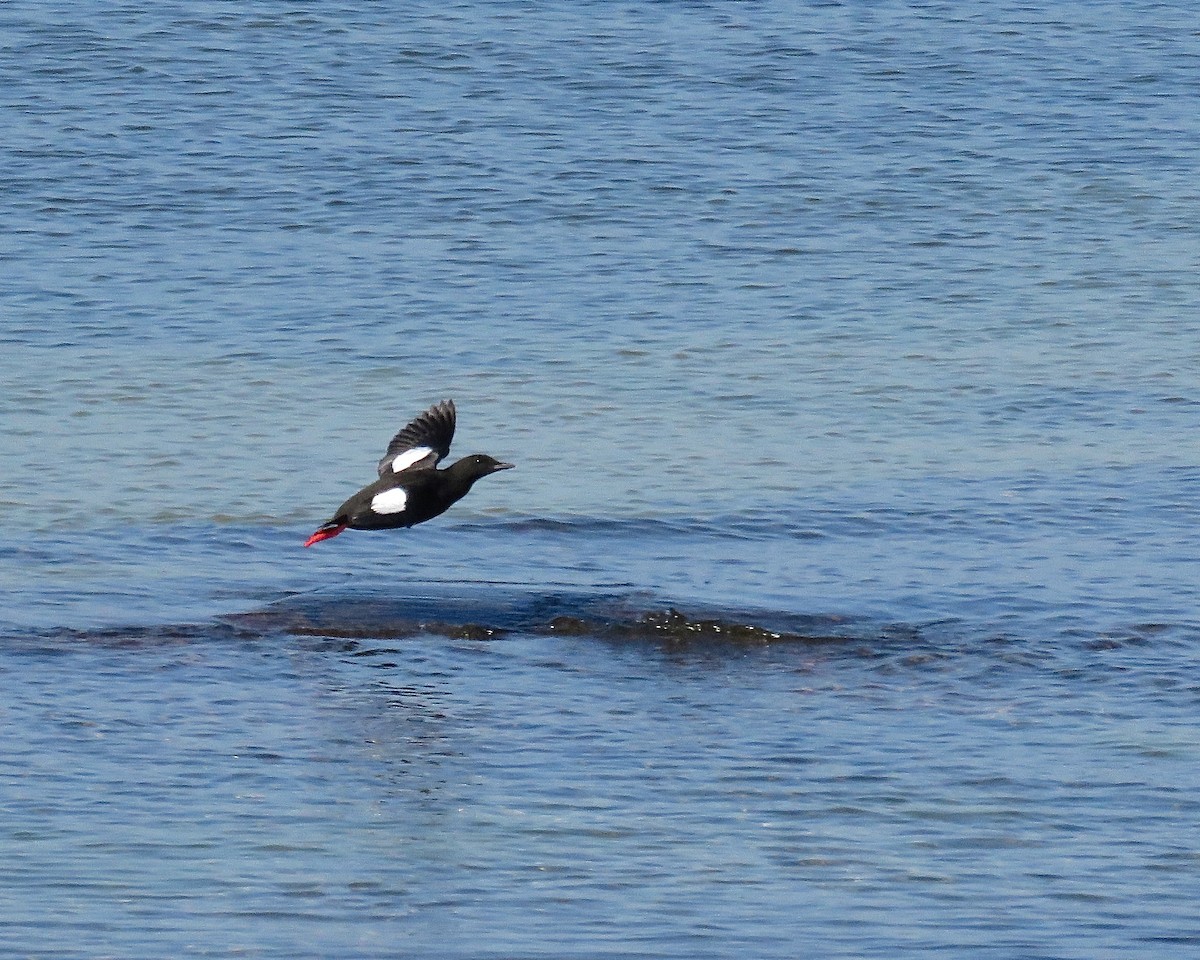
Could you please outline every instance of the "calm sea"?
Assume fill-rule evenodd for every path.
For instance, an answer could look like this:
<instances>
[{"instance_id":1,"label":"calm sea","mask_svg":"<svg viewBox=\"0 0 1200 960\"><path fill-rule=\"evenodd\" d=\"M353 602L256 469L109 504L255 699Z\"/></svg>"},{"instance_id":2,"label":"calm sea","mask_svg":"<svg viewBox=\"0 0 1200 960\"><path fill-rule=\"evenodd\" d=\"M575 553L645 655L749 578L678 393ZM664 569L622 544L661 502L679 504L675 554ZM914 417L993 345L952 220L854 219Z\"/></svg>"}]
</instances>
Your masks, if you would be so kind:
<instances>
[{"instance_id":1,"label":"calm sea","mask_svg":"<svg viewBox=\"0 0 1200 960\"><path fill-rule=\"evenodd\" d=\"M74 3L16 1L0 6L0 724L0 955L18 957L411 958L1194 957L1200 943L1200 272L1200 35L1191 2L809 3ZM455 450L515 461L442 518L411 531L348 534L305 551L304 538L365 481L395 429L444 396L460 409Z\"/></svg>"}]
</instances>

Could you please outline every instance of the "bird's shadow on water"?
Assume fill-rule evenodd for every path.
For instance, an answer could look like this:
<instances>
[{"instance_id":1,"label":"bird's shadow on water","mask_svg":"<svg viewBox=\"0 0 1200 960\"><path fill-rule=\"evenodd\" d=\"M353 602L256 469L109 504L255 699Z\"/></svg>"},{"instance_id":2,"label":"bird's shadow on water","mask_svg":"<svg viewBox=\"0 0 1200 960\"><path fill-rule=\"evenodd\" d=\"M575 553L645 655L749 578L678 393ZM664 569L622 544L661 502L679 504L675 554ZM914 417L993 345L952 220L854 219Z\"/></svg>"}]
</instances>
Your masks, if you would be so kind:
<instances>
[{"instance_id":1,"label":"bird's shadow on water","mask_svg":"<svg viewBox=\"0 0 1200 960\"><path fill-rule=\"evenodd\" d=\"M717 647L745 648L781 644L804 645L850 645L871 641L892 643L919 640L919 631L912 627L874 624L838 615L817 615L755 610L712 609L693 604L685 610L671 601L629 588L588 590L576 588L551 589L490 582L427 583L406 586L403 593L384 595L342 587L289 596L257 610L227 617L229 624L253 632L368 640L393 640L422 635L439 635L456 639L487 640L515 633L595 639L616 643L646 643L668 648Z\"/></svg>"}]
</instances>

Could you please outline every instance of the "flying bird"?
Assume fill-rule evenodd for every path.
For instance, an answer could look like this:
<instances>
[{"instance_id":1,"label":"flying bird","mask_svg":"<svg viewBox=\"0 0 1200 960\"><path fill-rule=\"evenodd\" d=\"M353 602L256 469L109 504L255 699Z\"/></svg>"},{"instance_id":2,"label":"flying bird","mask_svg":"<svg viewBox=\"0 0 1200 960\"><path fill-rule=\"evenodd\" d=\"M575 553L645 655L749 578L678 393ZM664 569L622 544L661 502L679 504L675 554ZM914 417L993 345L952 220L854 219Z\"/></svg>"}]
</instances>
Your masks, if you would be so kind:
<instances>
[{"instance_id":1,"label":"flying bird","mask_svg":"<svg viewBox=\"0 0 1200 960\"><path fill-rule=\"evenodd\" d=\"M306 541L305 548L336 536L346 529L378 530L409 527L438 516L467 494L475 482L482 477L515 466L484 454L474 454L459 460L445 469L437 469L437 464L448 455L456 424L456 410L452 400L446 400L429 408L395 435L378 465L379 478L354 494L339 507L330 520L319 527Z\"/></svg>"}]
</instances>

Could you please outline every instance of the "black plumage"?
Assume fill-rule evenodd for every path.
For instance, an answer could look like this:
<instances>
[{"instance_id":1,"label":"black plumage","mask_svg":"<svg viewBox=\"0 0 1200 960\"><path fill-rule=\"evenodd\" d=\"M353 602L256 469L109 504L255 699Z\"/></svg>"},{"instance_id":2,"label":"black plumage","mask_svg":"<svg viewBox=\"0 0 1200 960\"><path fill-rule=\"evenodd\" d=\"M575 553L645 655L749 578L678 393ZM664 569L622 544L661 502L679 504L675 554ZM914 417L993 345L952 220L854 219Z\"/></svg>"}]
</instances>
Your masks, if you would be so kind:
<instances>
[{"instance_id":1,"label":"black plumage","mask_svg":"<svg viewBox=\"0 0 1200 960\"><path fill-rule=\"evenodd\" d=\"M409 423L394 436L378 466L379 478L354 494L305 543L306 547L338 535L347 528L369 530L403 528L424 522L439 515L464 496L479 478L514 466L484 454L471 454L441 471L436 465L448 455L456 424L456 409L451 399L433 406Z\"/></svg>"}]
</instances>

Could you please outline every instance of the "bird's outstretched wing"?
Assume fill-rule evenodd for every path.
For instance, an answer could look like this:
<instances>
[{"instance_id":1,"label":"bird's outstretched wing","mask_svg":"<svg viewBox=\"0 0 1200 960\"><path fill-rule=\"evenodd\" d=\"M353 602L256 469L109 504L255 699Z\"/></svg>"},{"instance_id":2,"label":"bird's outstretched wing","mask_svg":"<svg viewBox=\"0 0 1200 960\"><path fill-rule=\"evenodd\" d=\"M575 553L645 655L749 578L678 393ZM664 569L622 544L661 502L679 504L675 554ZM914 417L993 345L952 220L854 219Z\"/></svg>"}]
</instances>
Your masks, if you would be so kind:
<instances>
[{"instance_id":1,"label":"bird's outstretched wing","mask_svg":"<svg viewBox=\"0 0 1200 960\"><path fill-rule=\"evenodd\" d=\"M392 440L378 466L378 474L395 473L414 468L433 467L448 454L456 426L456 411L452 400L446 400L431 407L398 432Z\"/></svg>"}]
</instances>

